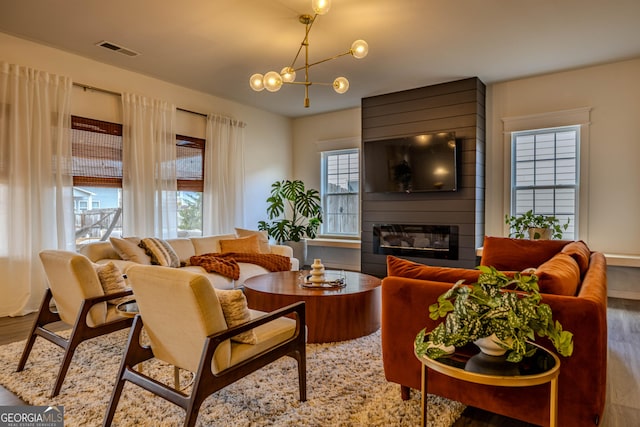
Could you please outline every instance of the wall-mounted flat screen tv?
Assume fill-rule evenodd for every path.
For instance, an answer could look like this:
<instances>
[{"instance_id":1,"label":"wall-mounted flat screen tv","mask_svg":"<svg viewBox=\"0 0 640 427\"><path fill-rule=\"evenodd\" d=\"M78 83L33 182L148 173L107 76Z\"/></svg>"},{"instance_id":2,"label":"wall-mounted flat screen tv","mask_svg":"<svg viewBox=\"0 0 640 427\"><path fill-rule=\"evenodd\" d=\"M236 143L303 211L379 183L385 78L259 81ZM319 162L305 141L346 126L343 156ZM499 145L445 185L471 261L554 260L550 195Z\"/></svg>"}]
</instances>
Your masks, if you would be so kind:
<instances>
[{"instance_id":1,"label":"wall-mounted flat screen tv","mask_svg":"<svg viewBox=\"0 0 640 427\"><path fill-rule=\"evenodd\" d=\"M456 163L457 149L455 132L445 132L443 133L422 134L406 137L364 142L364 191L369 192L402 192L406 193L419 192L457 191L457 170Z\"/></svg>"}]
</instances>

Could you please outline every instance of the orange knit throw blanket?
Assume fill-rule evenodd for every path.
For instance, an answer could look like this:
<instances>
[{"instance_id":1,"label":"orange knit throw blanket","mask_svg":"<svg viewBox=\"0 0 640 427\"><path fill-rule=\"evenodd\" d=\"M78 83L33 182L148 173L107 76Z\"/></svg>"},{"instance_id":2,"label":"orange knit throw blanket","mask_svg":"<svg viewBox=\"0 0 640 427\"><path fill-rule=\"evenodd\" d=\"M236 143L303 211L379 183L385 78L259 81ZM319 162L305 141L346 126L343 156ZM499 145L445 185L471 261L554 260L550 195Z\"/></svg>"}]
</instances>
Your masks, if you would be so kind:
<instances>
[{"instance_id":1,"label":"orange knit throw blanket","mask_svg":"<svg viewBox=\"0 0 640 427\"><path fill-rule=\"evenodd\" d=\"M217 273L235 280L239 279L240 273L239 262L250 263L261 266L272 272L279 271L287 271L291 269L290 258L288 257L276 254L246 253L230 252L225 253L211 253L193 256L190 259L190 264L203 267L208 272Z\"/></svg>"}]
</instances>

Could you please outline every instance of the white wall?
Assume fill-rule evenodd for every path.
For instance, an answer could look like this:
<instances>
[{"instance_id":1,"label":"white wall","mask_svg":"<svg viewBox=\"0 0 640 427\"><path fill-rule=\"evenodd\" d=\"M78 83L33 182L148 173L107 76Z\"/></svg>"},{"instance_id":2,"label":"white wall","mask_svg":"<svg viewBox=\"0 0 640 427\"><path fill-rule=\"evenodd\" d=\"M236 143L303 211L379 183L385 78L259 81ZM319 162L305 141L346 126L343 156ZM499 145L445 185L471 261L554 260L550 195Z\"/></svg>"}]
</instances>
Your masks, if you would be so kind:
<instances>
[{"instance_id":1,"label":"white wall","mask_svg":"<svg viewBox=\"0 0 640 427\"><path fill-rule=\"evenodd\" d=\"M322 151L352 148L359 148L361 141L361 108L355 108L340 111L293 119L293 177L304 181L307 188L314 188L320 191L321 183L320 168ZM308 247L308 261L319 257L327 268L359 271L360 267L360 250L358 244L354 244L355 248L345 248L343 244L319 239Z\"/></svg>"},{"instance_id":2,"label":"white wall","mask_svg":"<svg viewBox=\"0 0 640 427\"><path fill-rule=\"evenodd\" d=\"M588 188L588 221L584 238L592 249L609 253L640 255L640 222L637 218L640 207L640 167L636 166L640 156L640 59L626 61L495 84L487 86L487 134L485 230L488 235L507 235L503 219L509 208L509 163L502 133L502 119L586 107L591 107L591 118L588 153L589 163L583 171L583 182ZM319 183L319 157L317 140L350 136L349 132L360 135L360 108L338 112L318 115L294 120L294 175L310 183Z\"/></svg>"},{"instance_id":3,"label":"white wall","mask_svg":"<svg viewBox=\"0 0 640 427\"><path fill-rule=\"evenodd\" d=\"M640 59L625 61L488 85L486 109L487 127L485 232L489 235L505 236L507 232L503 220L509 208L509 162L502 132L502 119L587 107L591 107L588 155L589 162L582 171L583 183L586 187L587 212L581 212L587 220L581 226L580 239L584 239L592 249L611 254L628 254L640 257L640 222L637 218L640 207L640 168L636 166L640 157ZM360 108L319 115L294 120L294 175L310 183L319 183L319 169L318 140L360 135Z\"/></svg>"},{"instance_id":4,"label":"white wall","mask_svg":"<svg viewBox=\"0 0 640 427\"><path fill-rule=\"evenodd\" d=\"M503 219L509 205L509 161L502 132L502 118L513 117L586 107L591 107L589 142L587 155L588 162L581 172L583 176L581 182L588 189L584 195L587 199L586 211L579 212L586 223L581 225L580 238L585 240L592 249L608 253L640 255L640 223L637 219L637 213L640 209L640 170L637 166L640 154L640 59L626 61L495 84L489 87L487 99L487 129L486 232L492 235L506 235Z\"/></svg>"},{"instance_id":5,"label":"white wall","mask_svg":"<svg viewBox=\"0 0 640 427\"><path fill-rule=\"evenodd\" d=\"M359 148L361 136L361 108L354 108L334 112L298 118L293 120L293 177L304 181L307 187L320 190L321 179L320 174L321 151L350 148Z\"/></svg>"},{"instance_id":6,"label":"white wall","mask_svg":"<svg viewBox=\"0 0 640 427\"><path fill-rule=\"evenodd\" d=\"M165 100L181 108L202 113L218 113L246 122L245 137L245 169L246 173L245 224L246 228L255 228L258 221L265 218L266 202L271 182L291 176L292 152L291 119L163 81L158 79L112 66L29 41L0 33L0 60L70 77L74 82L115 92L130 92ZM95 91L85 90L74 87L71 104L72 114L101 120L121 122L121 106L120 97ZM204 137L205 122L203 117L179 111L177 115L177 132L196 137Z\"/></svg>"}]
</instances>

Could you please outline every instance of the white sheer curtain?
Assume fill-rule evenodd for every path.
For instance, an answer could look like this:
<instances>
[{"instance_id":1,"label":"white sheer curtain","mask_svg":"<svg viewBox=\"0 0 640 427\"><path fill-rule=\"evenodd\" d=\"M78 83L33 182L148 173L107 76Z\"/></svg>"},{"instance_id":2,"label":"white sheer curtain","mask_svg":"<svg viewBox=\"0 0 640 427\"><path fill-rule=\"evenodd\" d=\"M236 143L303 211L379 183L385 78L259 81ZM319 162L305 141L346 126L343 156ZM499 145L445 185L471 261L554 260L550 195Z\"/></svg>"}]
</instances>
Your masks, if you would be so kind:
<instances>
[{"instance_id":1,"label":"white sheer curtain","mask_svg":"<svg viewBox=\"0 0 640 427\"><path fill-rule=\"evenodd\" d=\"M166 102L128 93L122 93L123 109L123 234L127 236L172 238L177 236L177 194L176 161L175 106Z\"/></svg>"},{"instance_id":2,"label":"white sheer curtain","mask_svg":"<svg viewBox=\"0 0 640 427\"><path fill-rule=\"evenodd\" d=\"M243 202L244 188L244 123L224 116L209 114L207 118L204 173L203 216L203 234L208 235L234 232L234 227L244 227L244 206Z\"/></svg>"},{"instance_id":3,"label":"white sheer curtain","mask_svg":"<svg viewBox=\"0 0 640 427\"><path fill-rule=\"evenodd\" d=\"M75 250L71 161L71 144L69 139L71 78L51 74L22 66L0 62L0 316L27 314L37 310L46 288L46 279L38 255L42 249Z\"/></svg>"}]
</instances>

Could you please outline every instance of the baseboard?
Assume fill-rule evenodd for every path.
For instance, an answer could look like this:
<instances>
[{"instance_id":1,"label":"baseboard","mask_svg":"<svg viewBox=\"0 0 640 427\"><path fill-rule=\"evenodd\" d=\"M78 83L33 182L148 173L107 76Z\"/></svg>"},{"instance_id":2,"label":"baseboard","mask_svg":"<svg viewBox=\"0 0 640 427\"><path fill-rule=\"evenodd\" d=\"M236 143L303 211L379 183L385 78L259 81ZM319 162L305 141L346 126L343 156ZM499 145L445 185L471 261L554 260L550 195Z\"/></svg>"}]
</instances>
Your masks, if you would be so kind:
<instances>
[{"instance_id":1,"label":"baseboard","mask_svg":"<svg viewBox=\"0 0 640 427\"><path fill-rule=\"evenodd\" d=\"M636 291L628 291L608 289L607 294L608 297L624 299L639 300L640 300L640 292Z\"/></svg>"}]
</instances>

